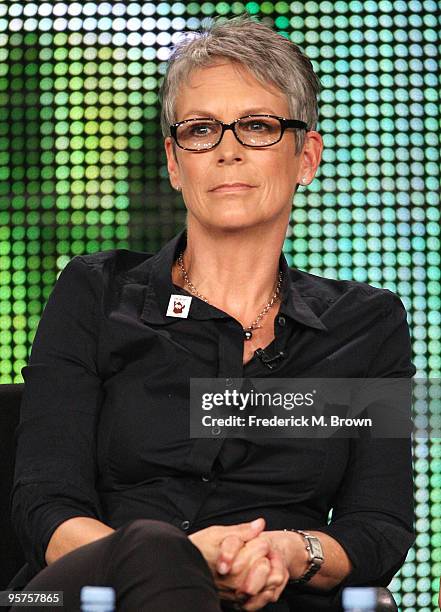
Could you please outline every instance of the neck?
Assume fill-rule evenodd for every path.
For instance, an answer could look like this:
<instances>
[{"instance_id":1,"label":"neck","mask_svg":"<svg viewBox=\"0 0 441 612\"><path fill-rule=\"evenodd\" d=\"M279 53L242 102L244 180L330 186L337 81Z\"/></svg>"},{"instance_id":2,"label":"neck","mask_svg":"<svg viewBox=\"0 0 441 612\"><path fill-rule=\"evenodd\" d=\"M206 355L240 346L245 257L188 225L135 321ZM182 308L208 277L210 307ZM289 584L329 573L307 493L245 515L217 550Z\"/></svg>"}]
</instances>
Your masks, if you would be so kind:
<instances>
[{"instance_id":1,"label":"neck","mask_svg":"<svg viewBox=\"0 0 441 612\"><path fill-rule=\"evenodd\" d=\"M189 222L187 229L187 245L183 258L188 277L199 293L207 299L209 303L229 313L247 326L251 323L270 300L276 288L279 272L279 260L285 236L285 228L249 228L245 231L202 231L196 224ZM173 282L188 290L179 268L176 264L173 269Z\"/></svg>"}]
</instances>

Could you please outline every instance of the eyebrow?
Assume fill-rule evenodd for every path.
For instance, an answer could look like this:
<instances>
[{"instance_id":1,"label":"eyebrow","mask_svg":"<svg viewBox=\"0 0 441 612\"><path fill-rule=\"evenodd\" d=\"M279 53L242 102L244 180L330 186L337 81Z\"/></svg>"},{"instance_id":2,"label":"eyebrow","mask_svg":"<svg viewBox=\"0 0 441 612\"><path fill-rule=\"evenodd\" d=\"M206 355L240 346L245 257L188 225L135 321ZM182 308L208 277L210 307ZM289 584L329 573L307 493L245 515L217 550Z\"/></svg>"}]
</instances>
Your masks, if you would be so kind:
<instances>
[{"instance_id":1,"label":"eyebrow","mask_svg":"<svg viewBox=\"0 0 441 612\"><path fill-rule=\"evenodd\" d=\"M269 114L273 115L275 114L273 110L266 107L256 107L252 108L244 109L239 116L244 116L252 114ZM192 109L187 112L184 116L184 120L191 117L196 117L194 118L201 117L205 118L208 117L212 117L216 118L214 114L206 110L196 109Z\"/></svg>"}]
</instances>

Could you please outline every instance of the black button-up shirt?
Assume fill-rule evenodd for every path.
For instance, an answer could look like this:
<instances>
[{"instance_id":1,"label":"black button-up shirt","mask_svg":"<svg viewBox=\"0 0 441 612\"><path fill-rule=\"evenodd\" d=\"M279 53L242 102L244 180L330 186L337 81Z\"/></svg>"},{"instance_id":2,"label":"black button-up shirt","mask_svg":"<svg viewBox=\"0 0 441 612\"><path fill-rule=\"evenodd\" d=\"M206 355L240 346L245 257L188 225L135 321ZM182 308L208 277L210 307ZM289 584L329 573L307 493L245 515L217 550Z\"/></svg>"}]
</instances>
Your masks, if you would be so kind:
<instances>
[{"instance_id":1,"label":"black button-up shirt","mask_svg":"<svg viewBox=\"0 0 441 612\"><path fill-rule=\"evenodd\" d=\"M345 549L355 568L344 584L387 584L402 562L414 539L410 440L403 439L190 439L189 434L189 378L408 377L414 375L406 316L402 303L393 293L358 282L330 280L289 268L282 253L279 262L284 273L280 310L274 322L274 339L264 352L270 357L284 353L271 370L256 356L243 366L243 333L241 324L228 314L193 296L187 319L165 316L171 294L190 295L171 281L171 264L186 244L185 229L155 255L121 249L74 257L62 272L49 299L38 328L28 365L23 370L25 387L20 426L12 508L15 525L33 572L44 566L44 551L55 528L74 516L92 516L116 528L136 517L167 521L190 533L214 524L234 524L264 515L268 529L298 528L320 530L335 538Z\"/></svg>"}]
</instances>

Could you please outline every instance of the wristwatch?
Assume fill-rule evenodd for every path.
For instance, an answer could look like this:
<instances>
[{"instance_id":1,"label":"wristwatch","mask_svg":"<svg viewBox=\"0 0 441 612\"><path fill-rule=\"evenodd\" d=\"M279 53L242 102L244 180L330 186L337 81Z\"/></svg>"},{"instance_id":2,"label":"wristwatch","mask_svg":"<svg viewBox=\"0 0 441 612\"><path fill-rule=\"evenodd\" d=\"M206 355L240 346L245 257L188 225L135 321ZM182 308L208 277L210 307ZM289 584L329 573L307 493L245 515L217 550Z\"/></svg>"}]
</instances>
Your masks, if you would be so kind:
<instances>
[{"instance_id":1,"label":"wristwatch","mask_svg":"<svg viewBox=\"0 0 441 612\"><path fill-rule=\"evenodd\" d=\"M288 584L303 584L307 582L318 572L324 561L323 550L319 539L315 536L301 530L293 529L289 529L284 531L290 531L298 533L304 538L309 557L309 567L303 575L296 579L290 579Z\"/></svg>"}]
</instances>

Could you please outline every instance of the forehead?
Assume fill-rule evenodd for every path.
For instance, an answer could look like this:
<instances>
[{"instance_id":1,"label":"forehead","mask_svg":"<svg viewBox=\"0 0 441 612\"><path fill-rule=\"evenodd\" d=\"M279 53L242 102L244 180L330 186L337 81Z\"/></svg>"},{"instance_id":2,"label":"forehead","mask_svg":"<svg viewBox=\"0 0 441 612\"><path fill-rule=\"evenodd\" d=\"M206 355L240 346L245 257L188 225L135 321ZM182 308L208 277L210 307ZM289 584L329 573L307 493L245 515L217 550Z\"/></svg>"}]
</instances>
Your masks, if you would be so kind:
<instances>
[{"instance_id":1,"label":"forehead","mask_svg":"<svg viewBox=\"0 0 441 612\"><path fill-rule=\"evenodd\" d=\"M217 61L210 66L193 69L184 83L180 86L176 101L175 111L178 120L198 115L202 111L216 117L227 119L226 115L233 113L233 119L237 117L237 113L249 114L249 112L288 115L288 102L285 94L272 83L261 83L248 68L238 63L224 60L225 61Z\"/></svg>"}]
</instances>

